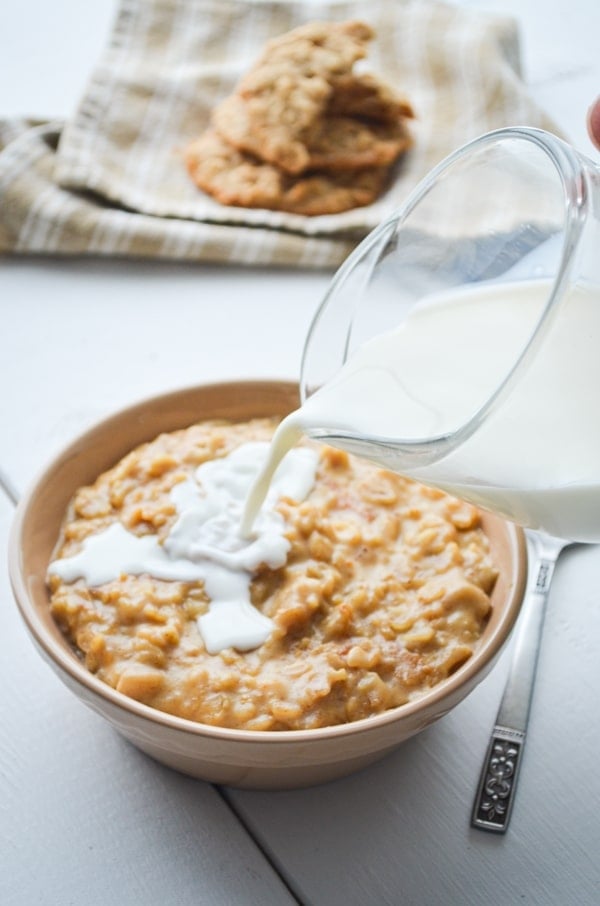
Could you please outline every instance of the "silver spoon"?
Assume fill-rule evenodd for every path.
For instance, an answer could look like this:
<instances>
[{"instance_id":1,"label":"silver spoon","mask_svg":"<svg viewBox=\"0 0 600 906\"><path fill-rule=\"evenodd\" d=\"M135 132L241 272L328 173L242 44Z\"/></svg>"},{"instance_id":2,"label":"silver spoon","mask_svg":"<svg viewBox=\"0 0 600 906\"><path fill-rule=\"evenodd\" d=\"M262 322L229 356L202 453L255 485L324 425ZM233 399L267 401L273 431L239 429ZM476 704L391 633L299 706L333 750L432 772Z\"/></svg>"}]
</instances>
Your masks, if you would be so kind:
<instances>
[{"instance_id":1,"label":"silver spoon","mask_svg":"<svg viewBox=\"0 0 600 906\"><path fill-rule=\"evenodd\" d=\"M572 542L528 529L526 533L530 549L533 555L530 584L522 607L510 669L483 765L471 819L472 826L479 829L504 834L509 823L523 752L548 594L556 562L562 550Z\"/></svg>"}]
</instances>

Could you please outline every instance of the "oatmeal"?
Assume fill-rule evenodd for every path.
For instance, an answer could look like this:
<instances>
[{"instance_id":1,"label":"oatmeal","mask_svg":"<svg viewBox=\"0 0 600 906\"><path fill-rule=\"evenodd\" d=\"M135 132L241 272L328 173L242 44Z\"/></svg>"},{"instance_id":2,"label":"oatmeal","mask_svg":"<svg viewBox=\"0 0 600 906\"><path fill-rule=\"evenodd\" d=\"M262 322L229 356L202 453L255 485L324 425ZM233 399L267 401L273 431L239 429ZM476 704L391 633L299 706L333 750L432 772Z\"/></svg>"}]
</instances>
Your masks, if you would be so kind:
<instances>
[{"instance_id":1,"label":"oatmeal","mask_svg":"<svg viewBox=\"0 0 600 906\"><path fill-rule=\"evenodd\" d=\"M133 451L92 485L79 490L69 509L48 577L53 615L92 673L120 692L160 710L209 725L256 730L279 730L313 728L353 721L414 700L459 668L472 655L487 621L496 573L475 507L331 448L305 441L300 448L311 452L317 470L302 492L283 493L273 506L282 529L284 557L252 566L248 576L249 607L262 627L254 647L231 644L210 653L203 629L207 616L222 605L210 600L200 564L197 572L183 570L180 552L165 566L161 566L179 519L183 489L202 475L203 464L225 459L248 443L269 442L277 421L259 419L245 423L207 422L161 437ZM132 569L82 578L63 567L76 563L89 546L112 533L134 549L148 548L161 561L149 571L132 555Z\"/></svg>"}]
</instances>

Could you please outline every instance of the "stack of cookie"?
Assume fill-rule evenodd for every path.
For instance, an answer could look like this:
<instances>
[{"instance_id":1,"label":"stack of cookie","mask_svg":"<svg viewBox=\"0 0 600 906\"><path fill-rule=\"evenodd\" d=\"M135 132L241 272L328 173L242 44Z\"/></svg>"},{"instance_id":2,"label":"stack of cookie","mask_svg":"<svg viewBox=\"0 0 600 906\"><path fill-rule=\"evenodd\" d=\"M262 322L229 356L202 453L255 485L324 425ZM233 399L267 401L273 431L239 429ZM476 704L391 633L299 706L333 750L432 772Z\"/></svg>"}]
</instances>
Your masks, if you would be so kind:
<instances>
[{"instance_id":1,"label":"stack of cookie","mask_svg":"<svg viewBox=\"0 0 600 906\"><path fill-rule=\"evenodd\" d=\"M365 22L351 21L342 23L318 22L299 27L269 42L254 67L241 79L235 91L213 111L211 127L185 149L185 160L190 175L199 188L215 197L222 204L284 211L306 215L332 214L372 203L385 188L391 166L412 143L405 122L414 115L410 104L372 74L352 72L355 63L366 56L367 45L374 33Z\"/></svg>"}]
</instances>

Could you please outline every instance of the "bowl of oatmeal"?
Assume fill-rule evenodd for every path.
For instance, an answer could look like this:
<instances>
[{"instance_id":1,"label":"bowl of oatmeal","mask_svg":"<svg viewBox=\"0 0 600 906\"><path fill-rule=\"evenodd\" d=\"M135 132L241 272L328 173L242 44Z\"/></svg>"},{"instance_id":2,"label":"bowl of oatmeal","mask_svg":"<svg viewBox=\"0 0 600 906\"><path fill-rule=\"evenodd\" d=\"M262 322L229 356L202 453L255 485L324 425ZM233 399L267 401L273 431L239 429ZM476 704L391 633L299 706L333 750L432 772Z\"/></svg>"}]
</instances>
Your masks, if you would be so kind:
<instances>
[{"instance_id":1,"label":"bowl of oatmeal","mask_svg":"<svg viewBox=\"0 0 600 906\"><path fill-rule=\"evenodd\" d=\"M204 780L248 788L277 789L305 786L340 777L371 763L448 712L476 686L492 666L518 615L526 579L526 548L522 531L505 521L334 448L303 439L284 461L249 535L237 531L247 493L259 471L278 421L299 404L297 385L282 381L240 381L189 388L144 401L101 422L69 445L39 476L18 506L10 542L10 574L17 604L36 647L69 688L137 747L164 764Z\"/></svg>"}]
</instances>

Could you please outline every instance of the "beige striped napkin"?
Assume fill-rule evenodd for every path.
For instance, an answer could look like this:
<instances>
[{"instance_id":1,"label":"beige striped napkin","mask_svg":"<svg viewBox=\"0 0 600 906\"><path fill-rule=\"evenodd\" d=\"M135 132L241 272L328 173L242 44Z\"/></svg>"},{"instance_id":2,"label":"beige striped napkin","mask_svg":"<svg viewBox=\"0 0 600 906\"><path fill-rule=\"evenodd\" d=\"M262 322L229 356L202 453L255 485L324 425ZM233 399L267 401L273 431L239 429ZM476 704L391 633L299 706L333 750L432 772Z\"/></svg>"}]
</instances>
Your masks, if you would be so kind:
<instances>
[{"instance_id":1,"label":"beige striped napkin","mask_svg":"<svg viewBox=\"0 0 600 906\"><path fill-rule=\"evenodd\" d=\"M497 127L520 124L557 130L529 97L519 75L518 34L513 20L483 15L434 0L308 0L304 2L259 0L121 0L111 38L72 120L33 125L21 121L0 123L0 251L7 253L87 254L323 267L337 266L359 240L403 201L417 182L443 157L469 139ZM212 107L226 96L269 38L310 20L339 20L360 17L374 26L377 36L370 49L367 66L408 96L415 109L414 146L402 161L390 189L375 204L340 214L311 217L220 205L193 186L183 165L179 149L206 127Z\"/></svg>"}]
</instances>

